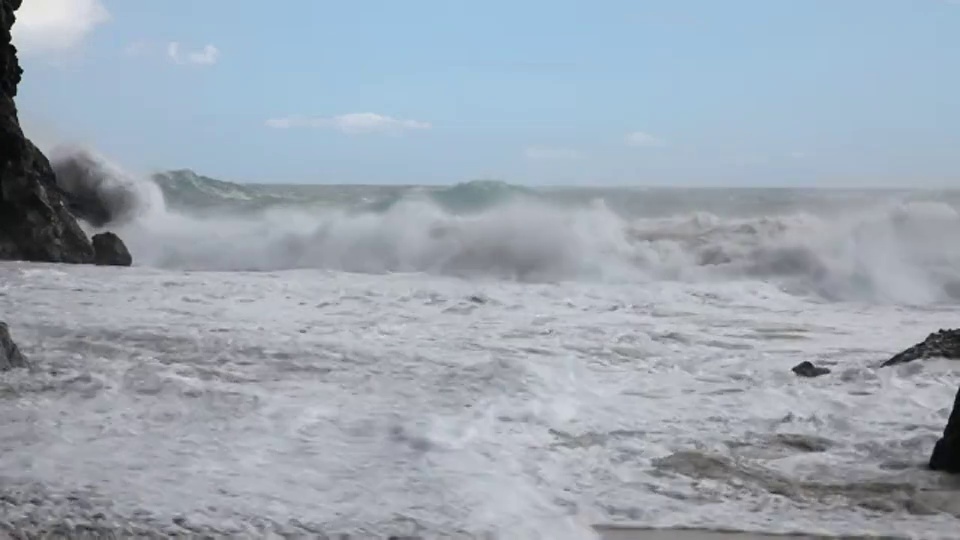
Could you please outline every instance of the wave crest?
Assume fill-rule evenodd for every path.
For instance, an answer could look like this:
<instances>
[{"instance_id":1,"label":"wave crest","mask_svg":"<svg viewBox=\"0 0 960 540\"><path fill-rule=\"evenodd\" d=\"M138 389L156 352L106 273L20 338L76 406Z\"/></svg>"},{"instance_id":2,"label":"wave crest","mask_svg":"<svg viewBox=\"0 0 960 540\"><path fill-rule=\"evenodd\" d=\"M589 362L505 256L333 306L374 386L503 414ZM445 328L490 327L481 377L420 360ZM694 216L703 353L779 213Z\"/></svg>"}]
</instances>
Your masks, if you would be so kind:
<instances>
[{"instance_id":1,"label":"wave crest","mask_svg":"<svg viewBox=\"0 0 960 540\"><path fill-rule=\"evenodd\" d=\"M68 145L55 147L50 153L50 161L59 187L65 192L72 214L97 228L128 222L143 213L163 206L162 196L154 185L140 181L92 150L81 146Z\"/></svg>"},{"instance_id":2,"label":"wave crest","mask_svg":"<svg viewBox=\"0 0 960 540\"><path fill-rule=\"evenodd\" d=\"M960 247L953 241L960 233L960 213L940 201L884 204L831 217L799 212L762 217L733 219L703 212L666 218L629 217L611 210L602 199L579 205L557 204L502 183L467 183L437 191L433 196L405 195L383 208L322 204L318 201L283 202L239 213L212 208L186 210L166 208L157 185L134 177L88 153L74 155L58 164L84 165L83 173L63 177L102 196L138 264L182 269L259 271L309 268L370 273L409 272L528 281L590 280L673 281L770 281L794 293L818 295L824 299L932 303L960 299ZM476 193L489 193L483 205L451 207L451 200L482 200ZM217 185L217 191L237 195L231 184Z\"/></svg>"}]
</instances>

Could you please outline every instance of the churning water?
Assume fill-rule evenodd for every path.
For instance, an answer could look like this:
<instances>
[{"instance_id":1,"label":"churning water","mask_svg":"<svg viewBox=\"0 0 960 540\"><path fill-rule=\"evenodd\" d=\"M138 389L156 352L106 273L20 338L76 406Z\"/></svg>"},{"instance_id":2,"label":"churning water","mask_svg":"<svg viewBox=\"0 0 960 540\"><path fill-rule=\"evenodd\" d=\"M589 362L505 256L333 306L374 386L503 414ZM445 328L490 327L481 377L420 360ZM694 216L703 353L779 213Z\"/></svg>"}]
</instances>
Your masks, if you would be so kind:
<instances>
[{"instance_id":1,"label":"churning water","mask_svg":"<svg viewBox=\"0 0 960 540\"><path fill-rule=\"evenodd\" d=\"M821 534L878 534L957 538L960 525L959 481L923 470L945 422L960 376L945 359L878 370L879 362L939 328L960 326L960 219L957 194L780 190L531 190L492 181L445 188L243 186L211 181L184 171L136 182L116 170L99 189L133 189L116 230L129 244L138 266L127 269L0 263L0 312L37 369L0 374L0 521L29 530L75 523L115 531L248 536L334 534L593 539L593 524L625 523L655 527L691 526ZM830 377L797 379L789 368L805 359L833 368Z\"/></svg>"}]
</instances>

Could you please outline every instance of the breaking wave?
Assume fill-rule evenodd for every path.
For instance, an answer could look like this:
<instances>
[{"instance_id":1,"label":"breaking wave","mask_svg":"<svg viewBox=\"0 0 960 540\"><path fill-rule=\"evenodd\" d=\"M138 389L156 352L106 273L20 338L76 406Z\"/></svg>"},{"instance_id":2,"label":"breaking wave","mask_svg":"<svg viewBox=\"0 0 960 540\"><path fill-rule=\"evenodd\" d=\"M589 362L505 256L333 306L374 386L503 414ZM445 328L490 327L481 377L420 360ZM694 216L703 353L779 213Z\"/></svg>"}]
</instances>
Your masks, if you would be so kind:
<instances>
[{"instance_id":1,"label":"breaking wave","mask_svg":"<svg viewBox=\"0 0 960 540\"><path fill-rule=\"evenodd\" d=\"M104 165L98 170L109 178L85 184L95 186L135 185L139 210L132 219L111 223L91 223L92 227L111 226L126 240L138 264L180 269L264 271L306 268L372 273L405 272L529 281L587 280L686 281L725 280L767 280L798 294L815 294L829 300L857 300L922 304L960 300L960 248L954 240L960 233L960 215L954 207L940 202L887 202L830 217L801 211L761 217L730 218L708 213L690 213L657 219L612 211L602 199L585 200L579 205L559 205L529 190L497 182L469 183L430 192L422 188L391 194L381 201L337 205L273 195L275 203L237 213L210 206L203 211L164 205L171 188L142 180L134 182L115 167ZM263 191L227 183L199 184L192 188L245 200L262 196Z\"/></svg>"},{"instance_id":2,"label":"breaking wave","mask_svg":"<svg viewBox=\"0 0 960 540\"><path fill-rule=\"evenodd\" d=\"M474 213L484 211L520 198L532 199L537 197L536 193L530 189L494 180L475 180L468 182L460 183L450 187L430 189L420 188L414 191L403 192L386 197L367 207L367 209L377 211L387 211L395 205L414 200L430 202L448 212L458 214Z\"/></svg>"},{"instance_id":3,"label":"breaking wave","mask_svg":"<svg viewBox=\"0 0 960 540\"><path fill-rule=\"evenodd\" d=\"M127 173L98 154L94 150L81 146L67 145L55 147L50 153L50 162L60 188L68 194L72 213L94 227L127 223L149 212L163 211L163 197L155 184L143 181Z\"/></svg>"}]
</instances>

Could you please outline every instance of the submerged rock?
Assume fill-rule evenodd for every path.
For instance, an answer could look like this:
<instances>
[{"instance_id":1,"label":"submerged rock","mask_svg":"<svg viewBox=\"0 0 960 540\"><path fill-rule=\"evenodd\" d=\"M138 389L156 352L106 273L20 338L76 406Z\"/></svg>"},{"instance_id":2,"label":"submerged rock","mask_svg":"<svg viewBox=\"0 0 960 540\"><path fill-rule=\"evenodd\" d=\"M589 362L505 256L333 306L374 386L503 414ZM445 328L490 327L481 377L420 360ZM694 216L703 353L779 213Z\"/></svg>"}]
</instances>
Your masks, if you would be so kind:
<instances>
[{"instance_id":1,"label":"submerged rock","mask_svg":"<svg viewBox=\"0 0 960 540\"><path fill-rule=\"evenodd\" d=\"M131 266L132 262L132 257L129 251L121 239L115 234L111 232L105 232L93 236L92 241L95 253L94 261L96 265L115 266Z\"/></svg>"},{"instance_id":2,"label":"submerged rock","mask_svg":"<svg viewBox=\"0 0 960 540\"><path fill-rule=\"evenodd\" d=\"M831 369L816 366L812 363L808 361L805 361L793 367L792 370L797 376L810 378L817 377L831 373Z\"/></svg>"},{"instance_id":3,"label":"submerged rock","mask_svg":"<svg viewBox=\"0 0 960 540\"><path fill-rule=\"evenodd\" d=\"M937 471L942 471L954 474L960 474L960 389L958 389L954 404L942 437L936 444L929 461L929 469Z\"/></svg>"},{"instance_id":4,"label":"submerged rock","mask_svg":"<svg viewBox=\"0 0 960 540\"><path fill-rule=\"evenodd\" d=\"M925 340L897 354L883 363L880 367L886 367L905 363L920 359L939 357L950 359L960 359L960 329L953 329L947 330L941 329L937 332L930 334Z\"/></svg>"},{"instance_id":5,"label":"submerged rock","mask_svg":"<svg viewBox=\"0 0 960 540\"><path fill-rule=\"evenodd\" d=\"M6 323L0 321L0 371L4 371L17 368L24 368L29 367L29 361L23 356L15 342L13 341Z\"/></svg>"}]
</instances>

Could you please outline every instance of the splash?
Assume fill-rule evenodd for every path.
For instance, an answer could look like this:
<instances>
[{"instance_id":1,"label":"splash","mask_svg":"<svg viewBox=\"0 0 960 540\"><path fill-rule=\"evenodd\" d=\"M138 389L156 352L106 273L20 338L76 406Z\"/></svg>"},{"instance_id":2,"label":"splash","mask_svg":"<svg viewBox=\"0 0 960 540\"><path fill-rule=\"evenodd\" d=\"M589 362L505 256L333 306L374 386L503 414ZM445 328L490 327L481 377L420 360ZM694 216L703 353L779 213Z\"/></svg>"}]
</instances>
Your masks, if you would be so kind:
<instances>
[{"instance_id":1,"label":"splash","mask_svg":"<svg viewBox=\"0 0 960 540\"><path fill-rule=\"evenodd\" d=\"M66 193L72 213L92 226L98 228L128 222L147 212L163 208L162 197L156 186L136 179L92 150L81 146L68 145L55 147L50 153L50 162L60 188Z\"/></svg>"},{"instance_id":2,"label":"splash","mask_svg":"<svg viewBox=\"0 0 960 540\"><path fill-rule=\"evenodd\" d=\"M797 210L767 216L732 218L694 211L660 219L612 211L602 198L562 205L523 189L497 183L463 184L434 192L418 189L388 195L389 204L353 204L271 195L273 204L246 206L244 212L229 211L224 204L202 208L166 207L155 183L134 177L88 153L57 161L60 171L81 171L61 178L67 189L93 191L104 203L140 265L197 270L270 271L305 268L366 273L416 272L447 276L541 282L580 280L651 282L661 280L698 281L769 280L794 293L817 295L825 299L925 304L960 300L960 248L953 240L960 232L960 213L942 202L883 202L827 217ZM200 177L190 179L195 188L247 203L261 191L222 182L206 187Z\"/></svg>"}]
</instances>

